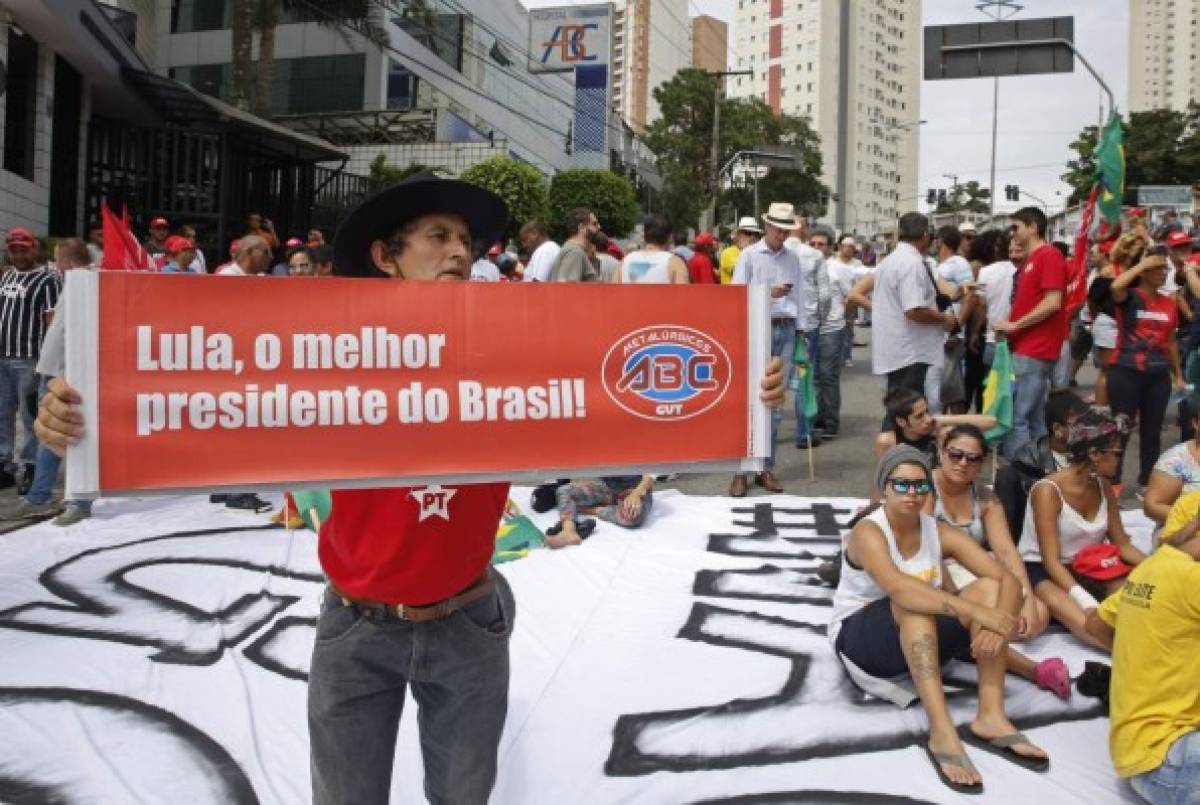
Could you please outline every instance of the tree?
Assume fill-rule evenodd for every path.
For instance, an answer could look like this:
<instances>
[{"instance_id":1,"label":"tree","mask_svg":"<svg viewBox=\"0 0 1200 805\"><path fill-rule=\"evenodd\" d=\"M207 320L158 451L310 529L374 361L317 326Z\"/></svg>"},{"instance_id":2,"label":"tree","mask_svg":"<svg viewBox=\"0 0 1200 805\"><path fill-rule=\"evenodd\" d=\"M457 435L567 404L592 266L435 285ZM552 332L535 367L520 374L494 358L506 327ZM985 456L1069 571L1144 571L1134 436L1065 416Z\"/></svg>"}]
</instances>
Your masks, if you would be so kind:
<instances>
[{"instance_id":1,"label":"tree","mask_svg":"<svg viewBox=\"0 0 1200 805\"><path fill-rule=\"evenodd\" d=\"M1139 185L1192 185L1200 180L1200 106L1193 101L1186 111L1159 109L1133 113L1122 121L1125 158L1127 198ZM1060 177L1074 189L1067 203L1076 204L1085 199L1093 183L1096 167L1095 154L1098 137L1097 126L1087 126L1070 145L1077 157L1067 163L1068 171Z\"/></svg>"},{"instance_id":2,"label":"tree","mask_svg":"<svg viewBox=\"0 0 1200 805\"><path fill-rule=\"evenodd\" d=\"M485 188L499 195L505 202L509 211L509 224L506 235L510 238L514 238L522 225L534 219L545 220L547 213L547 194L545 177L538 169L529 164L505 157L495 157L473 165L460 174L460 179Z\"/></svg>"},{"instance_id":3,"label":"tree","mask_svg":"<svg viewBox=\"0 0 1200 805\"><path fill-rule=\"evenodd\" d=\"M427 166L420 163L411 163L405 167L398 167L387 164L385 154L381 153L370 163L368 177L374 190L379 190L398 183L414 175L426 172L436 174L444 174L449 173L444 168Z\"/></svg>"},{"instance_id":4,"label":"tree","mask_svg":"<svg viewBox=\"0 0 1200 805\"><path fill-rule=\"evenodd\" d=\"M711 158L715 80L697 69L682 70L653 91L662 116L647 128L647 144L658 158L659 168L664 177L663 203L666 214L679 227L693 225L711 198L713 184ZM796 154L798 163L795 169L772 168L759 183L759 196L763 206L772 201L787 201L813 212L819 207L826 190L819 180L822 166L819 137L805 118L775 113L762 100L722 98L719 139L719 169L737 152L773 147ZM725 188L719 201L749 212L753 205L753 191L745 188Z\"/></svg>"},{"instance_id":5,"label":"tree","mask_svg":"<svg viewBox=\"0 0 1200 805\"><path fill-rule=\"evenodd\" d=\"M938 204L935 212L940 213L961 212L988 213L990 209L990 189L981 187L977 181L972 180L963 184L959 184L948 193L945 201Z\"/></svg>"},{"instance_id":6,"label":"tree","mask_svg":"<svg viewBox=\"0 0 1200 805\"><path fill-rule=\"evenodd\" d=\"M376 20L376 0L233 0L231 25L232 31L232 63L230 100L233 105L264 117L270 116L270 86L273 73L275 32L284 11L300 12L326 27L360 35L374 45L384 48L391 44L387 32ZM253 36L256 31L259 36L259 57L256 64L253 60Z\"/></svg>"},{"instance_id":7,"label":"tree","mask_svg":"<svg viewBox=\"0 0 1200 805\"><path fill-rule=\"evenodd\" d=\"M593 211L605 232L618 237L628 234L636 226L639 210L635 190L630 182L622 176L605 169L575 169L559 172L551 179L548 196L548 212L552 236L560 240L568 234L565 230L565 216L570 210L579 207L586 207Z\"/></svg>"}]
</instances>

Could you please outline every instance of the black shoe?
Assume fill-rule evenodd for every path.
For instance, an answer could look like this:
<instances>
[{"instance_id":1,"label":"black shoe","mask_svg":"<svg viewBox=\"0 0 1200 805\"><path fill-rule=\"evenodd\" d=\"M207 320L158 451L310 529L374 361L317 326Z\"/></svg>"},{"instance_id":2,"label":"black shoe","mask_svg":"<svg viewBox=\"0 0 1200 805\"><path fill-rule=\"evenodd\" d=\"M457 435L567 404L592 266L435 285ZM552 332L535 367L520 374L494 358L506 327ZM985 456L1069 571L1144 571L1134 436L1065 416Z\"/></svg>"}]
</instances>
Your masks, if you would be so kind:
<instances>
[{"instance_id":1,"label":"black shoe","mask_svg":"<svg viewBox=\"0 0 1200 805\"><path fill-rule=\"evenodd\" d=\"M28 494L33 482L35 473L35 465L31 464L22 464L17 482L17 496L22 497Z\"/></svg>"},{"instance_id":2,"label":"black shoe","mask_svg":"<svg viewBox=\"0 0 1200 805\"><path fill-rule=\"evenodd\" d=\"M810 434L809 440L797 441L796 446L799 449L807 449L811 441L811 446L815 448L820 445L822 440L820 436L816 434Z\"/></svg>"},{"instance_id":3,"label":"black shoe","mask_svg":"<svg viewBox=\"0 0 1200 805\"><path fill-rule=\"evenodd\" d=\"M273 505L263 500L253 493L242 493L240 494L232 494L228 496L225 504L227 508L252 511L258 513L264 513L273 510Z\"/></svg>"},{"instance_id":4,"label":"black shoe","mask_svg":"<svg viewBox=\"0 0 1200 805\"><path fill-rule=\"evenodd\" d=\"M7 489L13 487L16 483L16 478L12 473L5 469L0 469L0 489Z\"/></svg>"},{"instance_id":5,"label":"black shoe","mask_svg":"<svg viewBox=\"0 0 1200 805\"><path fill-rule=\"evenodd\" d=\"M226 503L230 495L226 493L216 493L210 494L209 499L210 503L217 504L222 504Z\"/></svg>"}]
</instances>

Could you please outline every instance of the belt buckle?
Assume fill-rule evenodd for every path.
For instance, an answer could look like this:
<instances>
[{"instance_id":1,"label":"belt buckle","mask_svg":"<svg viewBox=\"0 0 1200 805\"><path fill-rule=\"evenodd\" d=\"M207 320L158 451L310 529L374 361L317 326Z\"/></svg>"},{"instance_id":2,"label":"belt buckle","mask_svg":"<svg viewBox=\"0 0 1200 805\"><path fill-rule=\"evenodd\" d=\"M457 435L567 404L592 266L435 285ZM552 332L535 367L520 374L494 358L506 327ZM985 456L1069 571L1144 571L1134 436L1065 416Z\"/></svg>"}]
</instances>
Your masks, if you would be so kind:
<instances>
[{"instance_id":1,"label":"belt buckle","mask_svg":"<svg viewBox=\"0 0 1200 805\"><path fill-rule=\"evenodd\" d=\"M397 604L392 607L392 610L397 618L402 621L408 621L410 620L406 612L406 606L402 604Z\"/></svg>"}]
</instances>

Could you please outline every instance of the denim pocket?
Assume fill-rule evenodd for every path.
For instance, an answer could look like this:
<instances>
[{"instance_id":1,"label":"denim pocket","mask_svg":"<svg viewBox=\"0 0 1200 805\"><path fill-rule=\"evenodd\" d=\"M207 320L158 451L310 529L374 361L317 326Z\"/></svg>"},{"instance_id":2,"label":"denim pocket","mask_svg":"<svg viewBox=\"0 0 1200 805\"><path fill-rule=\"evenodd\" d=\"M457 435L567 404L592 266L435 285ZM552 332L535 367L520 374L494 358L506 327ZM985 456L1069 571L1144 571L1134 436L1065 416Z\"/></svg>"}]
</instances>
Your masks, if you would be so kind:
<instances>
[{"instance_id":1,"label":"denim pocket","mask_svg":"<svg viewBox=\"0 0 1200 805\"><path fill-rule=\"evenodd\" d=\"M357 626L365 619L357 607L344 605L339 597L327 590L323 599L321 611L317 622L315 639L319 643L329 643L339 641L355 631Z\"/></svg>"},{"instance_id":2,"label":"denim pocket","mask_svg":"<svg viewBox=\"0 0 1200 805\"><path fill-rule=\"evenodd\" d=\"M470 631L491 639L502 640L511 636L515 618L515 602L507 582L501 574L495 573L495 592L454 612L454 618L462 622Z\"/></svg>"}]
</instances>

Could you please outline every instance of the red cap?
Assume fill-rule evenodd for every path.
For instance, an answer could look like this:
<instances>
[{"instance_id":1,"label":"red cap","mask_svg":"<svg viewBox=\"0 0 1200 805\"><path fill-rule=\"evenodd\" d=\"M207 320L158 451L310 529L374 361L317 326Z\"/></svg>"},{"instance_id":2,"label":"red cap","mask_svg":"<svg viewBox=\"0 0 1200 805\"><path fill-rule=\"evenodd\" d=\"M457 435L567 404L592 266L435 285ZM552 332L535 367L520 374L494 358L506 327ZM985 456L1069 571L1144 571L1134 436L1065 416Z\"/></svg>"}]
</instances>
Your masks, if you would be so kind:
<instances>
[{"instance_id":1,"label":"red cap","mask_svg":"<svg viewBox=\"0 0 1200 805\"><path fill-rule=\"evenodd\" d=\"M304 245L300 238L293 237L288 239L285 243L285 247L290 249Z\"/></svg>"},{"instance_id":2,"label":"red cap","mask_svg":"<svg viewBox=\"0 0 1200 805\"><path fill-rule=\"evenodd\" d=\"M1101 252L1105 254L1110 254L1115 244L1115 240L1106 240L1097 244Z\"/></svg>"},{"instance_id":3,"label":"red cap","mask_svg":"<svg viewBox=\"0 0 1200 805\"><path fill-rule=\"evenodd\" d=\"M700 232L695 239L695 246L698 248L711 248L715 247L716 243L715 239L712 234L705 232Z\"/></svg>"},{"instance_id":4,"label":"red cap","mask_svg":"<svg viewBox=\"0 0 1200 805\"><path fill-rule=\"evenodd\" d=\"M150 228L165 227L169 227L169 221L163 217L155 217L150 223Z\"/></svg>"},{"instance_id":5,"label":"red cap","mask_svg":"<svg viewBox=\"0 0 1200 805\"><path fill-rule=\"evenodd\" d=\"M32 232L25 228L17 227L10 230L7 237L7 242L8 246L19 245L33 248L36 244L36 240Z\"/></svg>"},{"instance_id":6,"label":"red cap","mask_svg":"<svg viewBox=\"0 0 1200 805\"><path fill-rule=\"evenodd\" d=\"M170 254L176 254L184 250L195 248L191 240L177 235L167 238L163 245L166 252Z\"/></svg>"},{"instance_id":7,"label":"red cap","mask_svg":"<svg viewBox=\"0 0 1200 805\"><path fill-rule=\"evenodd\" d=\"M503 250L500 244L495 244L488 250L487 255L489 257L497 257L502 254Z\"/></svg>"},{"instance_id":8,"label":"red cap","mask_svg":"<svg viewBox=\"0 0 1200 805\"><path fill-rule=\"evenodd\" d=\"M608 254L618 260L623 260L624 254L620 247L617 245L615 241L610 240L607 249Z\"/></svg>"},{"instance_id":9,"label":"red cap","mask_svg":"<svg viewBox=\"0 0 1200 805\"><path fill-rule=\"evenodd\" d=\"M1187 233L1177 230L1171 232L1166 238L1166 245L1170 248L1175 248L1183 246L1191 246L1192 242L1191 238Z\"/></svg>"},{"instance_id":10,"label":"red cap","mask_svg":"<svg viewBox=\"0 0 1200 805\"><path fill-rule=\"evenodd\" d=\"M1128 214L1130 218L1142 218L1146 216L1146 209L1138 207L1133 207L1128 210Z\"/></svg>"},{"instance_id":11,"label":"red cap","mask_svg":"<svg viewBox=\"0 0 1200 805\"><path fill-rule=\"evenodd\" d=\"M1128 574L1131 570L1130 566L1124 563L1120 556L1118 547L1110 543L1101 543L1086 547L1078 553L1073 562L1073 568L1079 574L1097 580L1106 581L1122 577Z\"/></svg>"}]
</instances>

